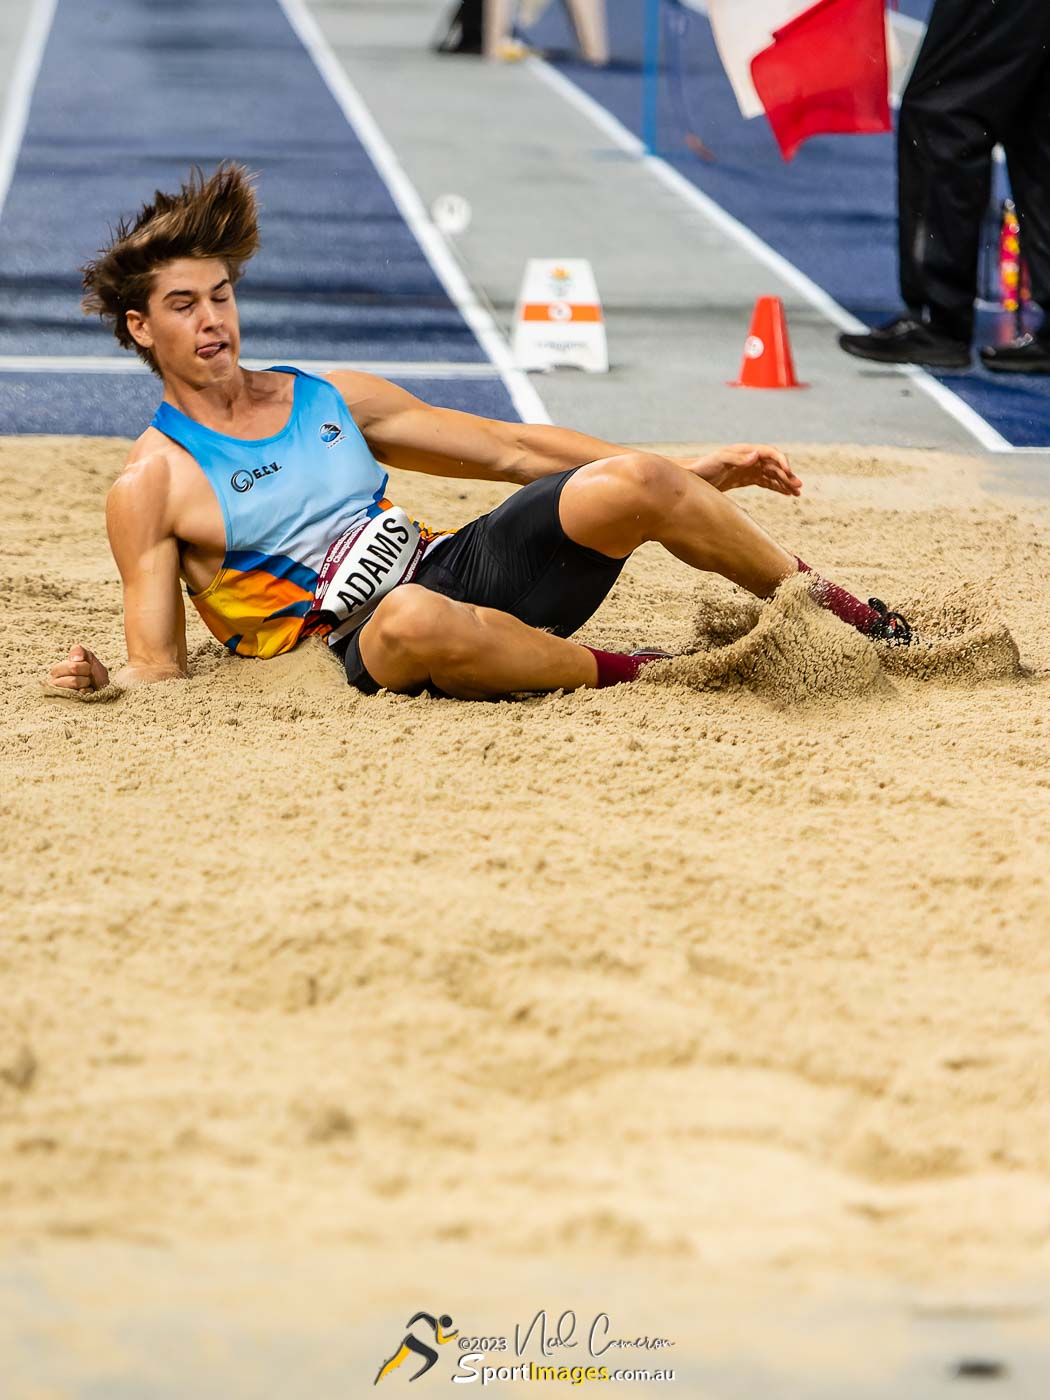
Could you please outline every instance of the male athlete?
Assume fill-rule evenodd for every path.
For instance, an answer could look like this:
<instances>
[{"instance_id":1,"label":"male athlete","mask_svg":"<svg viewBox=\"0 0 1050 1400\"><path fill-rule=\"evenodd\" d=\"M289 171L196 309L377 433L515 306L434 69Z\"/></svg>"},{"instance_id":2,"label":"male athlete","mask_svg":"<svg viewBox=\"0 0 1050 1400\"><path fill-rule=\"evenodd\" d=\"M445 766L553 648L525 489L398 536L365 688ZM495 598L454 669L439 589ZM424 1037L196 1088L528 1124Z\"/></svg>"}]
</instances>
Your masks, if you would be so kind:
<instances>
[{"instance_id":1,"label":"male athlete","mask_svg":"<svg viewBox=\"0 0 1050 1400\"><path fill-rule=\"evenodd\" d=\"M197 170L176 195L158 194L84 270L85 307L109 321L120 344L136 350L163 380L163 401L107 497L108 538L122 579L128 661L111 679L121 688L187 676L183 581L205 624L234 654L264 659L285 651L310 634L325 636L343 660L349 682L365 692L435 690L463 700L631 681L654 654L608 654L568 640L604 600L634 548L653 540L696 569L718 573L763 598L806 565L778 545L723 493L752 484L797 497L802 487L781 452L769 446L736 446L690 461L625 449L567 429L496 421L427 405L396 385L363 373L341 371L319 378L286 366L255 372L242 368L234 284L258 246L256 199L246 170L226 162L208 180ZM521 488L495 510L454 532L435 533L419 525L387 499L387 466L446 476L513 483ZM875 640L906 643L911 636L904 619L814 576L815 600ZM58 689L91 692L109 684L109 671L91 651L78 645L49 674Z\"/></svg>"}]
</instances>

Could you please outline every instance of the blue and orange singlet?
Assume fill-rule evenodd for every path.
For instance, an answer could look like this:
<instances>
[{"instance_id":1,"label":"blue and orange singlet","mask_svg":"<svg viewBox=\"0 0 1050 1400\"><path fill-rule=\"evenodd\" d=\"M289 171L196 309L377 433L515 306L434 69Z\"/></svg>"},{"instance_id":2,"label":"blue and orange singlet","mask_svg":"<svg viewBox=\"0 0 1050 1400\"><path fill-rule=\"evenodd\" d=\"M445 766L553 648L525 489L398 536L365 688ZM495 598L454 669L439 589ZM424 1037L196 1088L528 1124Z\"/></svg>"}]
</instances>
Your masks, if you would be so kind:
<instances>
[{"instance_id":1,"label":"blue and orange singlet","mask_svg":"<svg viewBox=\"0 0 1050 1400\"><path fill-rule=\"evenodd\" d=\"M290 366L273 366L274 371L295 375L292 415L282 433L260 440L242 440L208 429L163 401L152 419L152 426L184 447L199 464L218 498L225 524L226 543L224 561L212 583L201 592L186 591L207 627L232 653L265 659L291 649L304 635L319 570L330 545L356 521L376 516L392 504L385 497L388 475L373 456L338 390L329 382ZM439 537L422 527L427 541ZM328 630L313 623L309 631Z\"/></svg>"}]
</instances>

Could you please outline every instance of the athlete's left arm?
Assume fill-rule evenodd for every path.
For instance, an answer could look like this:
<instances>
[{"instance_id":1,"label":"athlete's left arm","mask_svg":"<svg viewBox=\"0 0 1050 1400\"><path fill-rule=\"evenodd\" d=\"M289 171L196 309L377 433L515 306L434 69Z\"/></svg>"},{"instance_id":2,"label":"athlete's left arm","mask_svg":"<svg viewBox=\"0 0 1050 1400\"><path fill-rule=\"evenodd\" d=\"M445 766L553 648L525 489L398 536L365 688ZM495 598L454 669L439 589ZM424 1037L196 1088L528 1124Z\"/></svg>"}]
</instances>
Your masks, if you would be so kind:
<instances>
[{"instance_id":1,"label":"athlete's left arm","mask_svg":"<svg viewBox=\"0 0 1050 1400\"><path fill-rule=\"evenodd\" d=\"M357 372L335 371L327 377L340 392L375 457L389 466L449 477L491 480L523 484L585 463L637 451L561 427L494 420L459 411L432 407L386 379ZM794 496L802 489L783 454L771 446L735 445L701 457L668 459L723 490L746 485L758 485Z\"/></svg>"}]
</instances>

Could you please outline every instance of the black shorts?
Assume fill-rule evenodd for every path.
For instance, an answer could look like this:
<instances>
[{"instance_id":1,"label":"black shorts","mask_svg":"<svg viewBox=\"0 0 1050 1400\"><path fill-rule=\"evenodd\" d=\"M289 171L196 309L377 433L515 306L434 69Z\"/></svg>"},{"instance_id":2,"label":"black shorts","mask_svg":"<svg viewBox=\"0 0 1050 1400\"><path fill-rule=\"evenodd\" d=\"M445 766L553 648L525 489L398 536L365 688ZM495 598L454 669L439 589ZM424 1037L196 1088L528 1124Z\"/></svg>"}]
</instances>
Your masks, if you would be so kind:
<instances>
[{"instance_id":1,"label":"black shorts","mask_svg":"<svg viewBox=\"0 0 1050 1400\"><path fill-rule=\"evenodd\" d=\"M434 547L420 566L413 582L456 600L507 612L528 624L566 638L584 624L600 606L618 578L626 560L611 558L568 538L560 523L558 504L564 484L578 467L528 483L493 510L457 531L449 540ZM348 682L370 695L380 689L362 663L359 646L360 628L341 646Z\"/></svg>"}]
</instances>

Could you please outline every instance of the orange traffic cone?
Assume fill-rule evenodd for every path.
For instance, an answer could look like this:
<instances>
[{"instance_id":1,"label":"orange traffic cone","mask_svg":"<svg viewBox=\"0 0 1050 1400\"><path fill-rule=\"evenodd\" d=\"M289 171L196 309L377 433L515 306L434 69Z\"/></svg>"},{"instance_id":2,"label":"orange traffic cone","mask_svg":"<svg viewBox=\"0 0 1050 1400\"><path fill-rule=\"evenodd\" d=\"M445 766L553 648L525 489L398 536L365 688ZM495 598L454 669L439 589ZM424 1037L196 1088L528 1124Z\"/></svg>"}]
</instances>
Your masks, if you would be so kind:
<instances>
[{"instance_id":1,"label":"orange traffic cone","mask_svg":"<svg viewBox=\"0 0 1050 1400\"><path fill-rule=\"evenodd\" d=\"M766 389L807 388L796 379L783 304L779 297L763 296L756 301L738 380L732 382L732 387L746 387Z\"/></svg>"}]
</instances>

